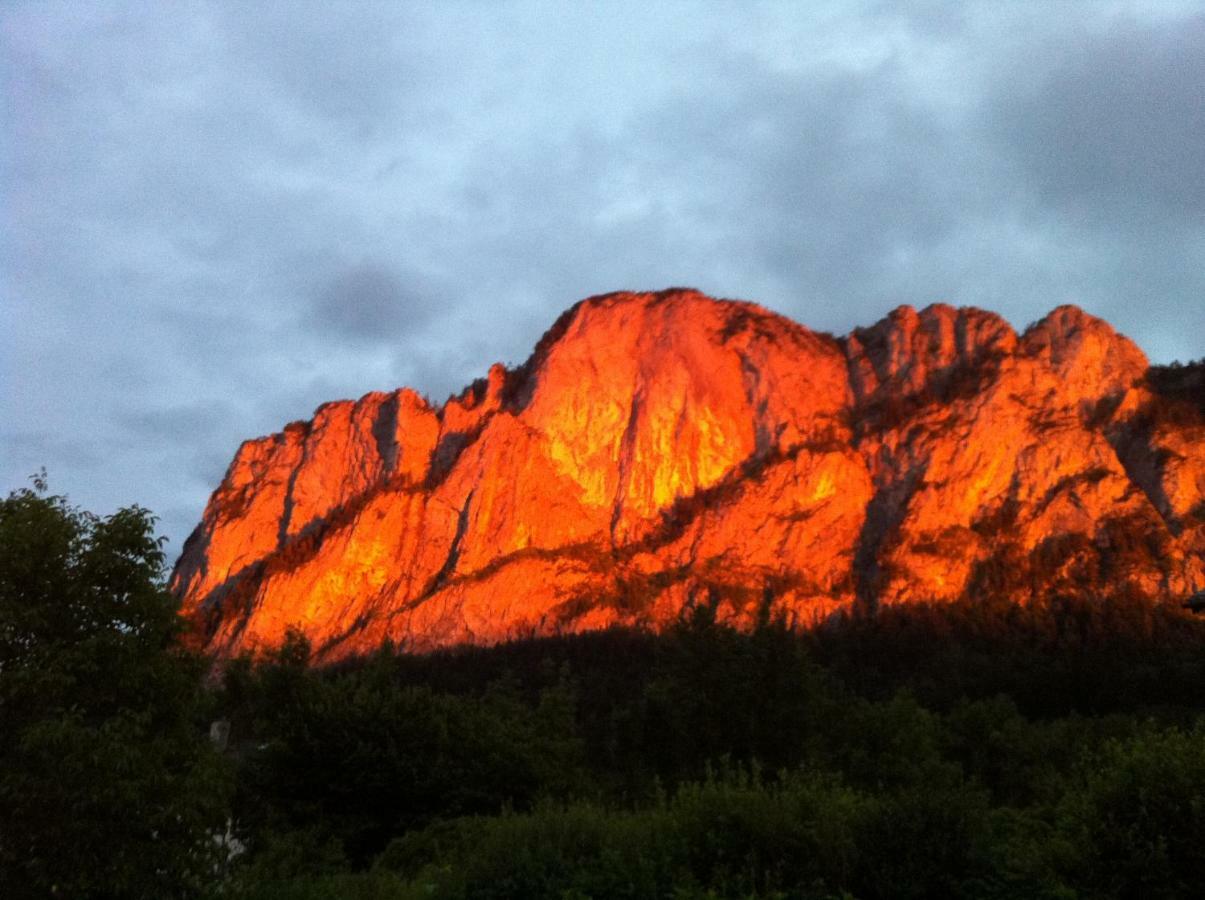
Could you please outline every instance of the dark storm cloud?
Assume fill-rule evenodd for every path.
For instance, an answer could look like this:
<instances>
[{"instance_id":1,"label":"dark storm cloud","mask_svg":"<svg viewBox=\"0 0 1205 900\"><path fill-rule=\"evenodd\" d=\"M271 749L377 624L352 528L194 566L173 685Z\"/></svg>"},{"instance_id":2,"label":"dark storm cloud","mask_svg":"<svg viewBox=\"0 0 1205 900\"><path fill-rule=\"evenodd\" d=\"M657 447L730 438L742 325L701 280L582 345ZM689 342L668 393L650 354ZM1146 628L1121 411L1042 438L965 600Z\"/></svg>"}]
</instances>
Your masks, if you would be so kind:
<instances>
[{"instance_id":1,"label":"dark storm cloud","mask_svg":"<svg viewBox=\"0 0 1205 900\"><path fill-rule=\"evenodd\" d=\"M162 511L176 549L240 441L310 415L319 402L409 384L439 402L500 360L517 364L564 307L590 293L685 284L758 301L835 333L876 320L898 303L956 302L996 308L1021 327L1061 302L1077 302L1131 334L1156 360L1201 356L1205 289L1201 156L1205 39L1199 4L752 4L740 11L704 4L619 4L599 7L195 2L171 5L11 3L1 9L0 278L0 473L11 486L45 463L55 488L100 511L136 501Z\"/></svg>"}]
</instances>

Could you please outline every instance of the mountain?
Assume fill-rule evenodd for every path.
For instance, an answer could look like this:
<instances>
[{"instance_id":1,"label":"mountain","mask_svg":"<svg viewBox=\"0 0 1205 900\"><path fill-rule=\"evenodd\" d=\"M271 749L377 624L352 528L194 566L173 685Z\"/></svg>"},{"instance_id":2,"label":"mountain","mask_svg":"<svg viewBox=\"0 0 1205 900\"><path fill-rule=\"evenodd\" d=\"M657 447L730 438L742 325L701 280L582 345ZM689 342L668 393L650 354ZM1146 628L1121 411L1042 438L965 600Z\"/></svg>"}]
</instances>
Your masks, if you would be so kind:
<instances>
[{"instance_id":1,"label":"mountain","mask_svg":"<svg viewBox=\"0 0 1205 900\"><path fill-rule=\"evenodd\" d=\"M1205 584L1205 389L1199 366L1153 369L1134 343L1075 307L1061 306L1019 335L997 314L967 307L897 308L880 322L841 338L818 333L752 304L712 299L687 289L649 294L616 293L583 300L563 314L516 370L500 365L439 408L407 389L325 404L310 420L242 444L177 564L171 584L210 650L223 655L278 644L290 626L300 627L327 660L369 651L386 638L415 650L627 623L657 625L674 620L689 603L712 602L721 618L749 621L765 606L803 626L860 605L1002 597L1020 602L1069 594L1131 593L1158 599L1179 597Z\"/></svg>"}]
</instances>

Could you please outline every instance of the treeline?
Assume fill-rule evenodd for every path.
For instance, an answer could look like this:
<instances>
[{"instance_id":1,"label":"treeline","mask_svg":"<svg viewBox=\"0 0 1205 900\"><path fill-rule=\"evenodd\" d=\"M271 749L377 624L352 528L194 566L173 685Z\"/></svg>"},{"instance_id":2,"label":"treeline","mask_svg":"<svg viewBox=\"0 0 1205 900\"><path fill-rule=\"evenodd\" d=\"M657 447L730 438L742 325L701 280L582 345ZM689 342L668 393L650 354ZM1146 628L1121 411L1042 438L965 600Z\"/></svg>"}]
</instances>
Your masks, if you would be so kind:
<instances>
[{"instance_id":1,"label":"treeline","mask_svg":"<svg viewBox=\"0 0 1205 900\"><path fill-rule=\"evenodd\" d=\"M971 897L1195 897L1205 893L1205 622L1180 609L1120 596L1020 606L993 602L887 607L799 633L776 622L772 601L751 632L728 629L704 601L664 634L617 630L412 656L389 647L354 663L318 668L299 634L264 659L235 659L207 675L204 661L186 651L162 578L162 555L149 514L134 508L100 520L43 491L18 491L0 504L0 891L6 897L408 898Z\"/></svg>"},{"instance_id":2,"label":"treeline","mask_svg":"<svg viewBox=\"0 0 1205 900\"><path fill-rule=\"evenodd\" d=\"M887 609L810 633L794 633L768 617L750 634L719 626L705 606L663 635L615 631L410 657L387 649L359 664L321 670L306 665L308 648L298 636L258 667L242 660L228 667L219 705L230 718L239 789L234 808L249 850L233 867L226 895L254 897L1070 897L1197 896L1205 886L1205 733L1200 692L1205 676L1205 624L1178 609L1128 599L1021 609L971 604Z\"/></svg>"}]
</instances>

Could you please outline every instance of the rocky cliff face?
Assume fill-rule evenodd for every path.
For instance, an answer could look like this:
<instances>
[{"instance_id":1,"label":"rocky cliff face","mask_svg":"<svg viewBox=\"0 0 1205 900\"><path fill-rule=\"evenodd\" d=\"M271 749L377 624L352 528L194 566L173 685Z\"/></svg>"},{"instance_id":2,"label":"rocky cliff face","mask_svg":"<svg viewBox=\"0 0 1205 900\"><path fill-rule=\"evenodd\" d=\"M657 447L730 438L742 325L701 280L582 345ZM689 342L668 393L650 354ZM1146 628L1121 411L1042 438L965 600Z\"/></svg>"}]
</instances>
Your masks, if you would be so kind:
<instances>
[{"instance_id":1,"label":"rocky cliff face","mask_svg":"<svg viewBox=\"0 0 1205 900\"><path fill-rule=\"evenodd\" d=\"M1142 351L1107 325L1073 307L1061 307L1019 335L997 315L975 309L900 307L879 323L836 340L750 304L713 300L690 290L594 297L567 310L518 370L500 366L438 409L408 390L323 405L312 420L242 445L184 550L171 582L212 650L226 654L278 644L290 626L300 627L328 659L370 650L386 638L415 649L630 623L665 624L691 602L716 602L720 615L746 621L766 602L799 624L813 623L853 605L1004 595L1018 602L1059 593L1135 592L1157 599L1205 585L1205 438L1198 373L1153 379Z\"/></svg>"}]
</instances>

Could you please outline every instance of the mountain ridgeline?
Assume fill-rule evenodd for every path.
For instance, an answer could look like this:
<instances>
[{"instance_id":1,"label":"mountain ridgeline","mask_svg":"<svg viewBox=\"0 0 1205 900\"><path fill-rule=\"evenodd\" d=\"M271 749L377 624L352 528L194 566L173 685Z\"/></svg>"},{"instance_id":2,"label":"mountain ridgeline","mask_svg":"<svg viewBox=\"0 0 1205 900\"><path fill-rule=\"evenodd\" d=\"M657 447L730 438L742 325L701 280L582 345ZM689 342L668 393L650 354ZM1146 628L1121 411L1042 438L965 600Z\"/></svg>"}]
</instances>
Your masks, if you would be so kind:
<instances>
[{"instance_id":1,"label":"mountain ridgeline","mask_svg":"<svg viewBox=\"0 0 1205 900\"><path fill-rule=\"evenodd\" d=\"M222 656L276 646L297 627L327 661L362 654L388 640L412 650L625 625L667 626L692 605L710 604L721 621L747 624L768 613L805 627L846 612L917 601L1009 600L1023 604L1061 597L1179 598L1205 585L1205 387L1200 366L1152 368L1134 343L1076 307L1061 306L1019 335L999 315L973 308L899 308L874 325L835 339L749 303L715 300L688 289L649 294L616 293L583 300L564 313L516 370L500 365L438 409L409 389L324 404L312 419L242 444L175 568L171 584L208 649Z\"/></svg>"}]
</instances>

